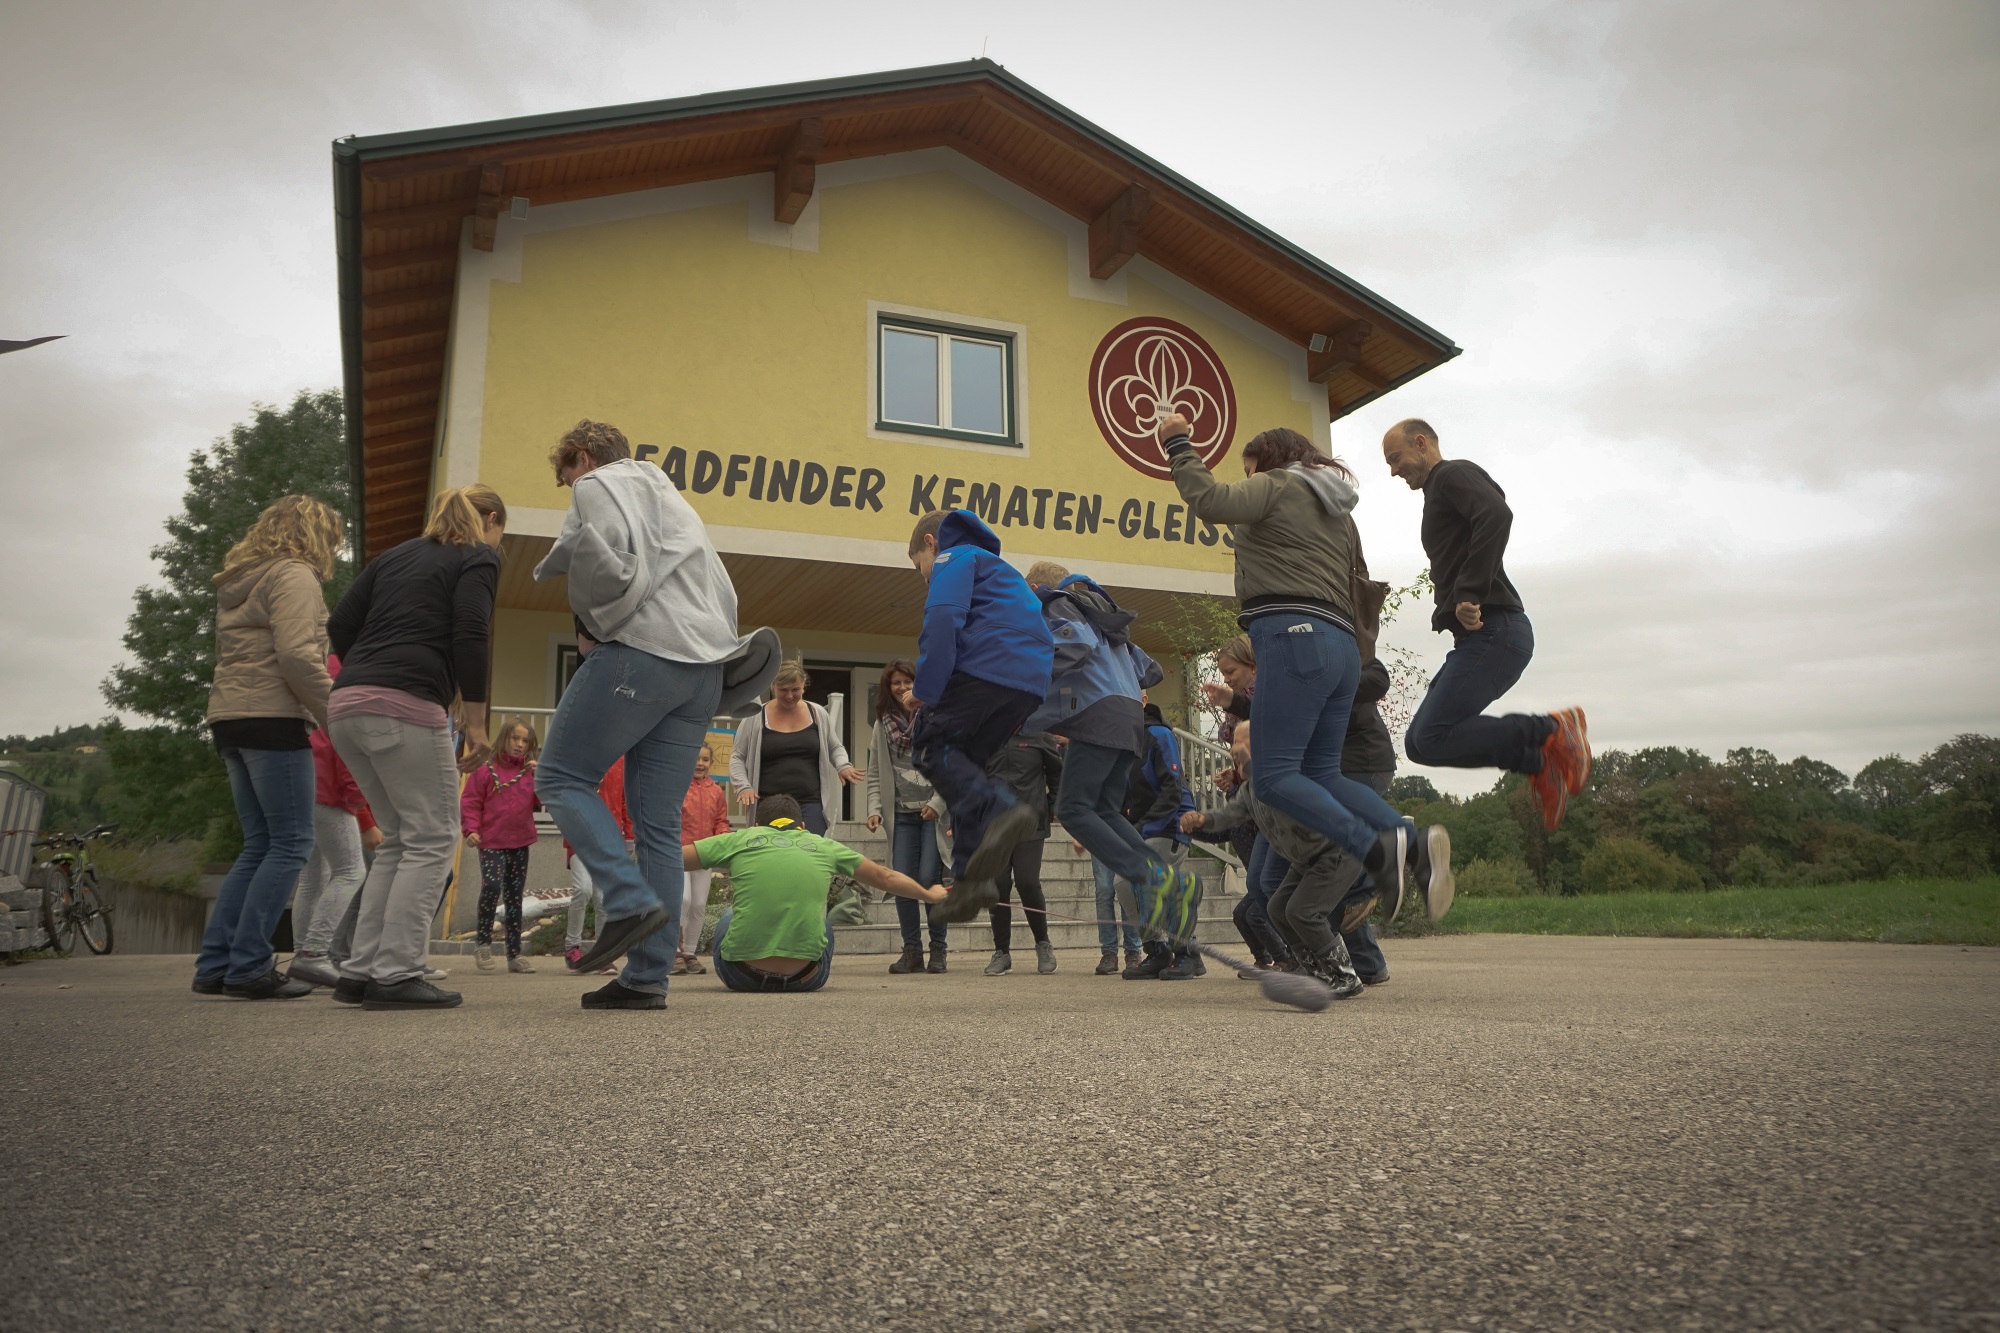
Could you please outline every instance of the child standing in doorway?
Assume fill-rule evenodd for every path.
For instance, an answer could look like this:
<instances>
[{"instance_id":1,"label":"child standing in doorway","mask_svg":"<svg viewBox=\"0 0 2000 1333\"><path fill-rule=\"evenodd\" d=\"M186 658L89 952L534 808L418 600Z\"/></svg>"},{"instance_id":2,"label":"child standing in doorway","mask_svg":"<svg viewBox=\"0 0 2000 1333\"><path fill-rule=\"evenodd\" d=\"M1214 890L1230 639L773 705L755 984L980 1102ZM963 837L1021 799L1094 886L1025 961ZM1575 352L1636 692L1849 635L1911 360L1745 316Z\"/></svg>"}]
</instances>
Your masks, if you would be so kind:
<instances>
[{"instance_id":1,"label":"child standing in doorway","mask_svg":"<svg viewBox=\"0 0 2000 1333\"><path fill-rule=\"evenodd\" d=\"M530 850L538 838L533 816L539 805L533 784L539 744L534 732L525 722L515 721L504 730L491 760L475 769L465 784L461 799L461 816L465 842L479 852L481 878L475 960L481 972L495 967L491 946L495 914L504 901L507 966L510 972L527 973L535 970L521 956L522 906Z\"/></svg>"}]
</instances>

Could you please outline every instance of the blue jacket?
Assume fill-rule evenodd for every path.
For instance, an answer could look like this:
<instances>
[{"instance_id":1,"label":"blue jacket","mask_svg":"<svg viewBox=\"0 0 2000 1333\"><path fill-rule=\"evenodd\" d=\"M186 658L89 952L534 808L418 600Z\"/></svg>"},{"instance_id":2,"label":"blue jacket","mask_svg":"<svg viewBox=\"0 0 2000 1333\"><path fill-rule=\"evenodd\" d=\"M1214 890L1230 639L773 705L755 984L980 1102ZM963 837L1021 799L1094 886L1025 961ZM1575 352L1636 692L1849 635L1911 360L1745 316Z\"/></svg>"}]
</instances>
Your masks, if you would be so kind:
<instances>
[{"instance_id":1,"label":"blue jacket","mask_svg":"<svg viewBox=\"0 0 2000 1333\"><path fill-rule=\"evenodd\" d=\"M1055 644L1052 685L1043 706L1025 725L1023 730L1044 731L1081 742L1143 755L1147 749L1146 722L1140 705L1141 690L1158 684L1165 674L1158 664L1128 639L1134 613L1122 609L1089 577L1074 573L1054 588L1036 589Z\"/></svg>"},{"instance_id":2,"label":"blue jacket","mask_svg":"<svg viewBox=\"0 0 2000 1333\"><path fill-rule=\"evenodd\" d=\"M1156 705L1146 706L1149 744L1143 762L1134 766L1127 794L1126 817L1137 826L1143 838L1166 838L1185 845L1189 837L1179 826L1180 815L1196 808L1191 791L1187 787L1179 745Z\"/></svg>"},{"instance_id":3,"label":"blue jacket","mask_svg":"<svg viewBox=\"0 0 2000 1333\"><path fill-rule=\"evenodd\" d=\"M1049 689L1053 643L1038 602L1022 575L999 556L1000 540L974 513L956 509L945 517L938 534L938 547L929 582L914 685L917 698L927 704L938 704L953 673L962 672L990 683L1043 696Z\"/></svg>"}]
</instances>

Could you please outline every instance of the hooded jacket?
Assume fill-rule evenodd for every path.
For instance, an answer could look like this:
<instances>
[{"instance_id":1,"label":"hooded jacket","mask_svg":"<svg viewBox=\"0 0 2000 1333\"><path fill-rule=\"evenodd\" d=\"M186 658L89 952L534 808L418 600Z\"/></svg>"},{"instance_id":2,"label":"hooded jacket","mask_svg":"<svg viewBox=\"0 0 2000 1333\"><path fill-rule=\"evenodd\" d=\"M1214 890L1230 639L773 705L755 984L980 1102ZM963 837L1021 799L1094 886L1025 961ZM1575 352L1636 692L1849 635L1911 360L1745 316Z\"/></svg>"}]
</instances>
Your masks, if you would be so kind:
<instances>
[{"instance_id":1,"label":"hooded jacket","mask_svg":"<svg viewBox=\"0 0 2000 1333\"><path fill-rule=\"evenodd\" d=\"M1061 735L1071 740L1142 755L1146 752L1146 724L1139 693L1164 679L1164 670L1128 637L1136 614L1122 609L1089 577L1073 573L1054 588L1035 589L1054 642L1052 682L1044 704L1024 725L1024 731Z\"/></svg>"},{"instance_id":2,"label":"hooded jacket","mask_svg":"<svg viewBox=\"0 0 2000 1333\"><path fill-rule=\"evenodd\" d=\"M1184 436L1165 443L1176 486L1196 518L1230 526L1235 555L1235 586L1245 623L1261 614L1313 614L1354 628L1352 580L1355 555L1350 525L1341 521L1356 506L1358 491L1334 469L1300 464L1261 472L1240 482L1219 483Z\"/></svg>"},{"instance_id":3,"label":"hooded jacket","mask_svg":"<svg viewBox=\"0 0 2000 1333\"><path fill-rule=\"evenodd\" d=\"M920 636L915 693L926 705L939 703L953 674L961 672L990 683L1044 697L1050 686L1053 641L1038 600L1020 573L1000 557L1000 539L976 515L964 510L951 510L940 526Z\"/></svg>"},{"instance_id":4,"label":"hooded jacket","mask_svg":"<svg viewBox=\"0 0 2000 1333\"><path fill-rule=\"evenodd\" d=\"M1189 837L1179 826L1180 815L1195 808L1191 792L1187 791L1179 744L1157 705L1145 705L1149 744L1141 763L1134 765L1127 792L1124 813L1146 839L1164 838L1184 844Z\"/></svg>"},{"instance_id":5,"label":"hooded jacket","mask_svg":"<svg viewBox=\"0 0 2000 1333\"><path fill-rule=\"evenodd\" d=\"M240 570L218 588L216 663L206 716L209 722L251 718L296 718L325 727L331 680L326 669L328 613L320 580L310 566L297 559L279 558Z\"/></svg>"}]
</instances>

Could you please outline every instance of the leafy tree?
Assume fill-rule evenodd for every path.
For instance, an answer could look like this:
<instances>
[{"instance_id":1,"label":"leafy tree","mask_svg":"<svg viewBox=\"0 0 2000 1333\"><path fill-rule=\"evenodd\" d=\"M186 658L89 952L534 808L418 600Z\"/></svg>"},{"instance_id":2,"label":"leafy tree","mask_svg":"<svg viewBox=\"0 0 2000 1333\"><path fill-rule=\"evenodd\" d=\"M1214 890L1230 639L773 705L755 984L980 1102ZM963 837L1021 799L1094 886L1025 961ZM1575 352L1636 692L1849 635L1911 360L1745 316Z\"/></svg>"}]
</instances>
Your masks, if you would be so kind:
<instances>
[{"instance_id":1,"label":"leafy tree","mask_svg":"<svg viewBox=\"0 0 2000 1333\"><path fill-rule=\"evenodd\" d=\"M1427 777L1415 774L1407 774L1391 779L1385 798L1405 813L1411 813L1409 807L1418 803L1428 804L1442 799L1441 793Z\"/></svg>"},{"instance_id":2,"label":"leafy tree","mask_svg":"<svg viewBox=\"0 0 2000 1333\"><path fill-rule=\"evenodd\" d=\"M111 706L160 721L176 731L193 734L202 722L214 666L216 591L212 580L229 548L244 535L263 507L286 494L310 494L351 516L352 496L342 429L342 400L339 390L301 391L287 409L258 405L252 418L192 457L182 511L166 521L168 539L150 552L161 565L165 585L138 589L124 641L135 662L114 668L103 689ZM352 563L344 561L327 591L330 606L352 577Z\"/></svg>"}]
</instances>

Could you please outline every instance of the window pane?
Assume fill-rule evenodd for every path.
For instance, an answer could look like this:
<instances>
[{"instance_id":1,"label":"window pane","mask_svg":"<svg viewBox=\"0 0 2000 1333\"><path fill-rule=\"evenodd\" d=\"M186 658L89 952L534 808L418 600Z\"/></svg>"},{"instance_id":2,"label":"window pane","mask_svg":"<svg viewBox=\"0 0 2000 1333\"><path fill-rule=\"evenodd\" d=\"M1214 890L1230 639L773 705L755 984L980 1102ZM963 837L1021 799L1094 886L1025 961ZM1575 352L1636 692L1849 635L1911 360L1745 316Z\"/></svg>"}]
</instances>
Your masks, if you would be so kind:
<instances>
[{"instance_id":1,"label":"window pane","mask_svg":"<svg viewBox=\"0 0 2000 1333\"><path fill-rule=\"evenodd\" d=\"M884 327L882 341L882 417L886 420L935 426L939 424L938 352L936 335Z\"/></svg>"},{"instance_id":2,"label":"window pane","mask_svg":"<svg viewBox=\"0 0 2000 1333\"><path fill-rule=\"evenodd\" d=\"M1001 435L1006 433L1005 406L1005 362L1002 346L954 338L950 341L952 425L955 429Z\"/></svg>"}]
</instances>

